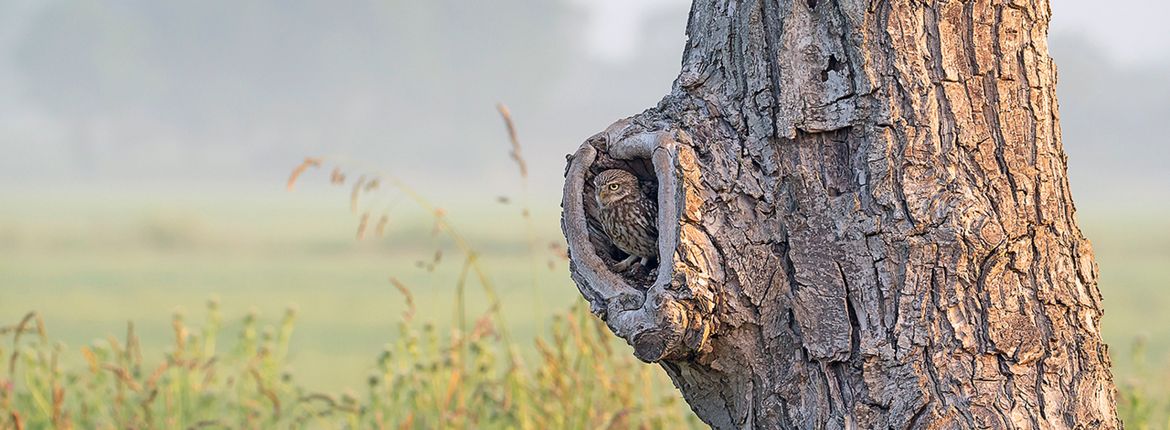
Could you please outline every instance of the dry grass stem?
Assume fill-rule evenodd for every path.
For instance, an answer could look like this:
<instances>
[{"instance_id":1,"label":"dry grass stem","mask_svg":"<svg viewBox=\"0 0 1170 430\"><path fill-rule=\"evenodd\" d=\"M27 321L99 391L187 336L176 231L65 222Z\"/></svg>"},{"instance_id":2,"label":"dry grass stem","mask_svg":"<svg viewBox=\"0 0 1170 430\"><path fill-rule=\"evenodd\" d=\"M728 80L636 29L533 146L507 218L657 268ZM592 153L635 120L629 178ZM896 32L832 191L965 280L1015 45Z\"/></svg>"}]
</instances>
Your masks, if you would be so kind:
<instances>
[{"instance_id":1,"label":"dry grass stem","mask_svg":"<svg viewBox=\"0 0 1170 430\"><path fill-rule=\"evenodd\" d=\"M20 339L25 330L26 325L36 316L36 312L28 312L15 327L14 332L13 347L13 351L9 361L8 372L9 377L14 377L16 370L16 365L19 354L19 345Z\"/></svg>"},{"instance_id":2,"label":"dry grass stem","mask_svg":"<svg viewBox=\"0 0 1170 430\"><path fill-rule=\"evenodd\" d=\"M528 178L527 164L522 155L521 148L514 123L510 111L506 105L499 103L497 109L504 120L512 147L510 155L512 159L516 162L522 178Z\"/></svg>"},{"instance_id":3,"label":"dry grass stem","mask_svg":"<svg viewBox=\"0 0 1170 430\"><path fill-rule=\"evenodd\" d=\"M416 310L412 295L409 289L400 281L397 278L391 277L390 282L404 297L405 302L407 306L407 310L403 314L403 320L408 322L412 320Z\"/></svg>"},{"instance_id":4,"label":"dry grass stem","mask_svg":"<svg viewBox=\"0 0 1170 430\"><path fill-rule=\"evenodd\" d=\"M314 168L320 166L322 161L320 158L310 157L306 157L302 163L294 168L287 182L286 186L289 191L293 190L298 178L308 169L312 167Z\"/></svg>"},{"instance_id":5,"label":"dry grass stem","mask_svg":"<svg viewBox=\"0 0 1170 430\"><path fill-rule=\"evenodd\" d=\"M279 398L276 393L271 390L265 383L265 378L261 376L258 370L254 367L249 370L250 375L254 378L257 388L271 403L274 417L278 420L281 414L281 403Z\"/></svg>"},{"instance_id":6,"label":"dry grass stem","mask_svg":"<svg viewBox=\"0 0 1170 430\"><path fill-rule=\"evenodd\" d=\"M385 237L385 230L388 224L389 218L388 214L382 214L376 226L376 234L380 237Z\"/></svg>"},{"instance_id":7,"label":"dry grass stem","mask_svg":"<svg viewBox=\"0 0 1170 430\"><path fill-rule=\"evenodd\" d=\"M352 188L350 198L351 212L356 214L358 212L359 202L360 195L363 189L366 179L367 178L362 174Z\"/></svg>"},{"instance_id":8,"label":"dry grass stem","mask_svg":"<svg viewBox=\"0 0 1170 430\"><path fill-rule=\"evenodd\" d=\"M364 239L370 215L368 211L361 215L358 226L356 234L356 239L360 241Z\"/></svg>"}]
</instances>

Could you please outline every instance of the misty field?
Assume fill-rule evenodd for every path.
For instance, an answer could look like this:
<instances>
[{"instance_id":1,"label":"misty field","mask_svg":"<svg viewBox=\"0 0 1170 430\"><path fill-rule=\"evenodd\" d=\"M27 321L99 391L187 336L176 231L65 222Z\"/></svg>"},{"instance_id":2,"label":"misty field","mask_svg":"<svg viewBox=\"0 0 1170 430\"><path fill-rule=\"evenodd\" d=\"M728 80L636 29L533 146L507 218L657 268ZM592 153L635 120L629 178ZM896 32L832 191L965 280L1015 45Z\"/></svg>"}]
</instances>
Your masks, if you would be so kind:
<instances>
[{"instance_id":1,"label":"misty field","mask_svg":"<svg viewBox=\"0 0 1170 430\"><path fill-rule=\"evenodd\" d=\"M86 356L117 341L125 342L128 322L133 322L147 373L175 349L176 316L198 336L209 316L207 302L214 301L222 326L213 345L228 351L252 320L253 329L279 340L289 308L294 311L286 355L268 371L301 391L294 399L319 394L337 403L346 397L370 408L369 388L373 376L384 371L380 357L404 341L404 315L414 306L411 331L432 331L438 345L459 325L469 328L491 311L481 282L463 272L466 258L444 234L435 234L434 219L408 202L384 202L390 216L382 237L371 229L356 239L359 217L350 213L346 194L316 187L295 194L274 190L177 196L164 193L109 194L5 194L0 219L0 327L13 327L30 311L38 312L51 343L58 343L60 367L75 370L94 365ZM569 308L581 302L574 286L568 279L554 201L535 205L529 220L516 200L484 195L452 197L461 204L444 208L445 216L479 253L478 260L499 298L500 308L493 321L497 326L489 344L513 346L519 360L534 371L512 388L518 392L552 383L539 377L538 367L559 362L548 348L571 331L591 328L592 318ZM1082 213L1079 219L1097 254L1106 309L1102 333L1111 346L1122 414L1132 428L1161 428L1170 413L1170 324L1170 297L1163 293L1170 278L1170 230L1154 215ZM644 392L627 394L684 417L647 424L654 427L693 420L681 402L662 401L675 395L668 379L657 368L634 363L625 344L591 332L592 339L614 350L594 367L558 370L577 379L587 379L606 366L626 366L627 384ZM447 379L419 379L424 389L446 390ZM0 338L5 355L12 352L11 332ZM465 309L460 316L457 289L463 279ZM390 278L397 279L411 294L410 305ZM506 367L506 347L491 365ZM579 409L614 407L600 403L574 406ZM577 422L582 428L605 424Z\"/></svg>"}]
</instances>

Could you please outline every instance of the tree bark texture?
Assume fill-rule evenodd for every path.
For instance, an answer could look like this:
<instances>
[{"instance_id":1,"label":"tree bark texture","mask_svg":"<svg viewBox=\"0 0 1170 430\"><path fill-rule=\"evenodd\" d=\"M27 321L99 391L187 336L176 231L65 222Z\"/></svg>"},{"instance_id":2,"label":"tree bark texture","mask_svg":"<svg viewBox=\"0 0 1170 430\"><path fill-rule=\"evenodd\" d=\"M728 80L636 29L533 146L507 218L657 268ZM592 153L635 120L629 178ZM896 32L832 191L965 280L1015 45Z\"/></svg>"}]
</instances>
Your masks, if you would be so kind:
<instances>
[{"instance_id":1,"label":"tree bark texture","mask_svg":"<svg viewBox=\"0 0 1170 430\"><path fill-rule=\"evenodd\" d=\"M1050 12L1048 0L909 1L815 0L694 0L681 72L672 91L657 107L618 122L583 144L568 164L562 225L570 246L572 276L595 313L645 361L661 364L699 417L714 428L1011 429L1119 428L1109 357L1100 336L1101 302L1092 250L1076 224L1058 123L1054 66L1045 43ZM598 171L625 167L653 185L659 204L659 266L651 273L618 273L612 268L617 256L597 224L591 179Z\"/></svg>"}]
</instances>

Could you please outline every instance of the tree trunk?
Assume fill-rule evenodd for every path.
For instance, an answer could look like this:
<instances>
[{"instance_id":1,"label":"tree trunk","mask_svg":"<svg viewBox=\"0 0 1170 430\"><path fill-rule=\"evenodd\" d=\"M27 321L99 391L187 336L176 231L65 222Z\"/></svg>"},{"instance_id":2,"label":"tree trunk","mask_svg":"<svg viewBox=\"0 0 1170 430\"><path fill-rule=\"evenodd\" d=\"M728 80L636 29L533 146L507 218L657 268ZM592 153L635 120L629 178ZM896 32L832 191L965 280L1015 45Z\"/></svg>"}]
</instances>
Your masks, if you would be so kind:
<instances>
[{"instance_id":1,"label":"tree trunk","mask_svg":"<svg viewBox=\"0 0 1170 430\"><path fill-rule=\"evenodd\" d=\"M656 107L617 123L585 142L570 160L564 195L563 228L570 245L573 278L595 312L646 361L660 363L701 419L719 429L1119 428L1107 347L1100 339L1101 300L1091 248L1075 221L1057 118L1054 66L1047 52L1046 37L1050 12L1047 0L909 2L845 0L694 0L682 69L672 92ZM653 273L616 273L613 264L621 257L598 227L591 178L614 166L630 170L654 186L659 204L659 264Z\"/></svg>"}]
</instances>

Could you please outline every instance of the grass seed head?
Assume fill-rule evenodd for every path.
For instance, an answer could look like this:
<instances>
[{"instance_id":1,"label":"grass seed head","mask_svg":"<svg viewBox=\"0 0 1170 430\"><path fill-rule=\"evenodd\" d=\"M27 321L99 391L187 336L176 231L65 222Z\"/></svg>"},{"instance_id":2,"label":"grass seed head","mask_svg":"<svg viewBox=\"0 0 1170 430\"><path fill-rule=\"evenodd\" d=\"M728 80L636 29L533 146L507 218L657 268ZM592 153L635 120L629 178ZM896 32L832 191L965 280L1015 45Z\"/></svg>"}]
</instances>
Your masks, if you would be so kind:
<instances>
[{"instance_id":1,"label":"grass seed head","mask_svg":"<svg viewBox=\"0 0 1170 430\"><path fill-rule=\"evenodd\" d=\"M367 229L370 213L366 212L361 215L359 220L359 224L357 228L356 237L357 240L363 240L365 237L365 233Z\"/></svg>"},{"instance_id":2,"label":"grass seed head","mask_svg":"<svg viewBox=\"0 0 1170 430\"><path fill-rule=\"evenodd\" d=\"M298 179L307 169L319 167L323 159L314 157L306 157L302 163L293 169L288 179L286 186L289 191L293 190Z\"/></svg>"},{"instance_id":3,"label":"grass seed head","mask_svg":"<svg viewBox=\"0 0 1170 430\"><path fill-rule=\"evenodd\" d=\"M351 212L356 214L358 211L360 195L364 188L363 189L366 179L366 178L363 174L354 185L351 191L350 203L351 205Z\"/></svg>"},{"instance_id":4,"label":"grass seed head","mask_svg":"<svg viewBox=\"0 0 1170 430\"><path fill-rule=\"evenodd\" d=\"M521 148L512 116L508 107L501 103L497 105L497 109L505 123L512 149L510 155L517 165L522 178L527 178L528 174L526 162L521 153Z\"/></svg>"},{"instance_id":5,"label":"grass seed head","mask_svg":"<svg viewBox=\"0 0 1170 430\"><path fill-rule=\"evenodd\" d=\"M385 237L385 230L388 224L389 218L387 214L382 214L376 226L376 234L380 237Z\"/></svg>"},{"instance_id":6,"label":"grass seed head","mask_svg":"<svg viewBox=\"0 0 1170 430\"><path fill-rule=\"evenodd\" d=\"M330 177L330 183L333 185L343 185L346 180L346 176L339 167L335 167L332 171Z\"/></svg>"}]
</instances>

